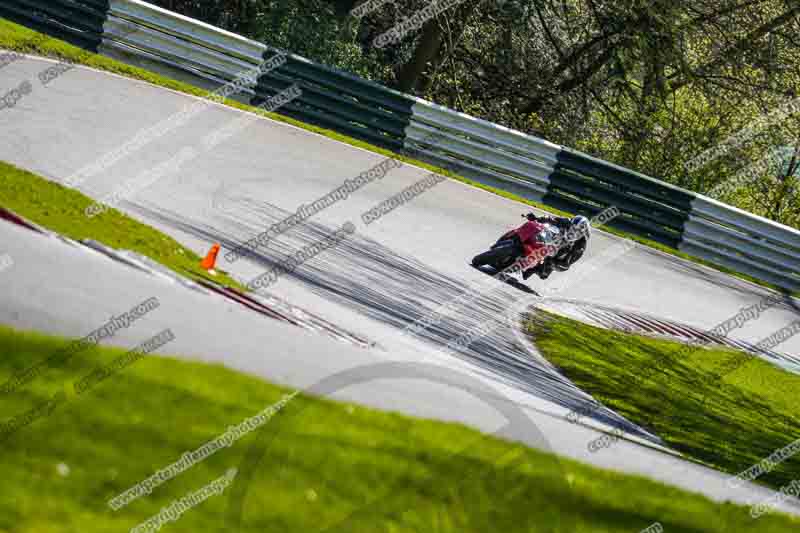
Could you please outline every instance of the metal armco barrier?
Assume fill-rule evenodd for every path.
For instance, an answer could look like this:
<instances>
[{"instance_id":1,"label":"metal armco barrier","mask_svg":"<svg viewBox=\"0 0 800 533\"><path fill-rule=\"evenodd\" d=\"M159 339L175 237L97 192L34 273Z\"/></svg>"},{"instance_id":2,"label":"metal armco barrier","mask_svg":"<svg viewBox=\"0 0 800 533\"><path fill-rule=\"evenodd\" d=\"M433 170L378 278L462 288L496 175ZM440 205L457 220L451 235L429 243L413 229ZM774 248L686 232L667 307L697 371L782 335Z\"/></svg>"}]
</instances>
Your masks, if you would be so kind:
<instances>
[{"instance_id":1,"label":"metal armco barrier","mask_svg":"<svg viewBox=\"0 0 800 533\"><path fill-rule=\"evenodd\" d=\"M728 267L768 282L793 290L800 290L800 231L754 215L704 196L695 195L679 249L687 253Z\"/></svg>"},{"instance_id":2,"label":"metal armco barrier","mask_svg":"<svg viewBox=\"0 0 800 533\"><path fill-rule=\"evenodd\" d=\"M302 89L302 95L281 107L279 113L385 147L414 153L416 158L454 170L469 178L566 211L593 215L610 206L617 206L623 215L613 220L610 225L791 290L800 290L800 231L779 224L582 153L393 90L351 74L313 62L293 54L286 54L287 62L242 86L242 91L233 97L256 106L295 83ZM138 0L0 0L0 16L78 45L207 88L215 88L264 63L279 52L263 44Z\"/></svg>"},{"instance_id":3,"label":"metal armco barrier","mask_svg":"<svg viewBox=\"0 0 800 533\"><path fill-rule=\"evenodd\" d=\"M419 154L418 158L454 170L467 177L486 184L496 186L541 202L547 192L549 177L562 147L551 143L414 97L411 122L406 129L406 147Z\"/></svg>"},{"instance_id":4,"label":"metal armco barrier","mask_svg":"<svg viewBox=\"0 0 800 533\"><path fill-rule=\"evenodd\" d=\"M259 64L266 47L262 44L138 0L111 0L100 51L109 55L111 50L124 55L138 56L174 69L185 71L215 84L226 83Z\"/></svg>"}]
</instances>

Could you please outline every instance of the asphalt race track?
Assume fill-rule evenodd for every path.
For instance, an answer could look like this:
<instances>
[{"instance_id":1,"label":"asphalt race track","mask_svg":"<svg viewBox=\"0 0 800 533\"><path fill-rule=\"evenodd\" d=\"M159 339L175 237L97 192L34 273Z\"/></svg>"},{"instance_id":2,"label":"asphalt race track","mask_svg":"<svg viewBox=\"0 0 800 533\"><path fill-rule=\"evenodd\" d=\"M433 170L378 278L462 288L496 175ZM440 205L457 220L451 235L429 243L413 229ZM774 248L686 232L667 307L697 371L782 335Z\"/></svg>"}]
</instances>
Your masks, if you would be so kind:
<instances>
[{"instance_id":1,"label":"asphalt race track","mask_svg":"<svg viewBox=\"0 0 800 533\"><path fill-rule=\"evenodd\" d=\"M387 361L438 365L453 373L455 382L477 377L499 398L520 405L539 431L521 431L510 436L584 462L645 475L716 498L745 503L768 496L772 491L751 485L737 490L727 488L724 475L660 451L657 439L610 412L595 413L594 426L622 426L633 439L592 454L585 445L599 433L593 428L566 422L562 416L587 400L585 395L552 370L519 335L515 310L521 310L538 299L471 269L468 261L510 227L520 223L525 206L454 181L444 181L367 226L360 214L428 175L421 169L405 164L292 229L253 256L228 264L224 252L382 161L383 157L277 122L259 118L238 134L167 174L121 206L124 211L170 235L202 255L214 241L223 244L218 266L246 282L261 274L288 253L325 236L349 221L356 225L355 233L280 279L267 290L377 344L371 348L361 348L260 316L223 298L208 296L148 275L83 248L0 221L0 238L16 265L0 275L0 323L77 337L148 297L157 296L163 305L110 342L129 347L167 326L177 337L166 351L206 361L217 361L286 385L305 388L332 374ZM29 79L34 89L12 108L0 111L0 158L58 182L198 99L102 72L76 67L43 88L35 76L53 62L28 58L0 70L0 88L10 89ZM555 274L546 282L531 278L529 285L542 295L597 303L654 315L707 330L767 296L768 290L595 231L581 270ZM333 396L415 415L463 422L491 433L501 426L502 416L463 388L425 379L398 378L389 372L386 376L339 389ZM241 117L242 112L213 104L184 125L144 146L76 187L98 200L116 187L169 160L186 147L200 147L203 136ZM789 299L730 335L753 344L797 319L800 303ZM402 332L416 320L459 297L451 312L419 334ZM779 347L782 353L800 354L800 338L794 337ZM447 348L447 344L473 332L467 348Z\"/></svg>"}]
</instances>

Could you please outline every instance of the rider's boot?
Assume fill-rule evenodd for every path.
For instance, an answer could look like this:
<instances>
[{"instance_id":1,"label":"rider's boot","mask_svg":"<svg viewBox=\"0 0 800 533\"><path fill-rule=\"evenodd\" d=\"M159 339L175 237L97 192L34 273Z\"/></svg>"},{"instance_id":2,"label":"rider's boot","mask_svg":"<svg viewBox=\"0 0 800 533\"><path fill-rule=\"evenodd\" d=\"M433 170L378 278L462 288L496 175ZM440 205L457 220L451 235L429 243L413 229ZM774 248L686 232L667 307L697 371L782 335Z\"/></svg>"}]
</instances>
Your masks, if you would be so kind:
<instances>
[{"instance_id":1,"label":"rider's boot","mask_svg":"<svg viewBox=\"0 0 800 533\"><path fill-rule=\"evenodd\" d=\"M548 278L551 273L552 273L554 268L552 260L548 256L538 267L538 273L539 277L543 280Z\"/></svg>"}]
</instances>

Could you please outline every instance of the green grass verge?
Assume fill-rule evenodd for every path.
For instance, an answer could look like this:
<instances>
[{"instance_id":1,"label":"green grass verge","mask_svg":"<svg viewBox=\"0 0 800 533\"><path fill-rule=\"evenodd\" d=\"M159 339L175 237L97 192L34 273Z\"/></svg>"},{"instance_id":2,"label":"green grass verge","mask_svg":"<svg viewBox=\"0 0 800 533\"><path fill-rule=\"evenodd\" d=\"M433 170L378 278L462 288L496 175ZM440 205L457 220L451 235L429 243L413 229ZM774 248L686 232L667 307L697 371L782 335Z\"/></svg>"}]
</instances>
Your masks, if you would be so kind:
<instances>
[{"instance_id":1,"label":"green grass verge","mask_svg":"<svg viewBox=\"0 0 800 533\"><path fill-rule=\"evenodd\" d=\"M797 402L797 392L800 388L800 377L754 357L718 380L716 370L743 352L730 349L699 348L690 351L681 343L606 330L547 313L538 313L527 324L533 340L543 355L578 386L603 404L660 437L672 448L702 463L732 474L744 471L779 449L800 438L800 406ZM782 463L771 472L758 478L759 482L777 489L799 476L800 454ZM615 453L612 447L595 453Z\"/></svg>"},{"instance_id":2,"label":"green grass verge","mask_svg":"<svg viewBox=\"0 0 800 533\"><path fill-rule=\"evenodd\" d=\"M114 209L109 210L90 218L85 215L85 209L94 202L88 197L77 191L0 161L0 206L7 208L42 226L76 240L89 238L118 249L128 249L147 256L180 274L206 278L245 290L245 287L222 272L212 279L199 265L200 257L170 237Z\"/></svg>"},{"instance_id":3,"label":"green grass verge","mask_svg":"<svg viewBox=\"0 0 800 533\"><path fill-rule=\"evenodd\" d=\"M192 86L104 56L91 53L7 20L0 17L0 48L68 60L91 67L115 73L195 96L204 97L208 95L207 91ZM572 216L572 214L491 186L483 184L450 171L327 129L312 125L275 113L270 113L258 108L227 99L224 103L228 106L260 115L320 134L343 143L361 148L429 170L503 197L561 216ZM605 231L621 237L631 239L641 244L661 251L720 271L771 289L778 289L774 285L728 268L678 251L650 240L608 227L602 227Z\"/></svg>"},{"instance_id":4,"label":"green grass verge","mask_svg":"<svg viewBox=\"0 0 800 533\"><path fill-rule=\"evenodd\" d=\"M460 425L423 420L299 394L260 430L270 439L262 461L254 470L240 471L229 489L189 510L167 528L171 531L230 531L225 521L226 502L247 475L252 475L243 509L244 526L236 531L311 532L339 523L332 532L470 532L505 531L583 533L635 533L658 520L667 532L749 532L772 533L796 531L800 520L782 515L768 515L754 522L745 507L714 503L704 498L642 478L598 469L484 435ZM101 532L126 530L153 516L174 501L222 476L230 467L239 467L258 434L249 434L119 510L111 511L106 501L270 405L291 391L221 367L156 356L144 357L80 395L72 393L74 382L122 354L122 350L98 347L73 357L65 366L52 368L4 400L2 409L5 420L48 400L55 392L66 391L67 399L46 415L4 440L0 466L4 482L0 487L0 531L20 533ZM0 327L0 375L4 379L61 348L67 340Z\"/></svg>"}]
</instances>

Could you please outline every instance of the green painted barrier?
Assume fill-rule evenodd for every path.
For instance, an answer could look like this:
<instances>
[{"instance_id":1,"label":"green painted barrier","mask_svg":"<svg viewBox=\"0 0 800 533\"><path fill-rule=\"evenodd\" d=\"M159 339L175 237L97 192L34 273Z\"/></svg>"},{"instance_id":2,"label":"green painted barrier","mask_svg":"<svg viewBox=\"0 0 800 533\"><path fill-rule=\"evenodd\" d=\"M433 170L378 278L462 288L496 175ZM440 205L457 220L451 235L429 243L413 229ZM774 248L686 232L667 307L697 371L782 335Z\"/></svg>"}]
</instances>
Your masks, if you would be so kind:
<instances>
[{"instance_id":1,"label":"green painted barrier","mask_svg":"<svg viewBox=\"0 0 800 533\"><path fill-rule=\"evenodd\" d=\"M288 54L285 65L261 75L254 90L256 94L251 104L259 105L269 98L293 84L297 84L303 91L301 96L278 109L278 113L352 136L386 148L399 149L404 148L405 132L412 115L413 99L370 81L333 68L317 64L299 56ZM268 48L264 55L265 62L273 57L277 51Z\"/></svg>"},{"instance_id":2,"label":"green painted barrier","mask_svg":"<svg viewBox=\"0 0 800 533\"><path fill-rule=\"evenodd\" d=\"M548 191L542 202L554 207L591 216L608 207L615 206L620 209L621 215L609 223L611 227L635 234L674 248L679 247L695 195L689 192L632 171L569 149L565 149L557 155L557 162L549 179Z\"/></svg>"},{"instance_id":3,"label":"green painted barrier","mask_svg":"<svg viewBox=\"0 0 800 533\"><path fill-rule=\"evenodd\" d=\"M0 5L0 16L96 53L102 39L103 27L109 8L109 0L1 0Z\"/></svg>"}]
</instances>

